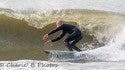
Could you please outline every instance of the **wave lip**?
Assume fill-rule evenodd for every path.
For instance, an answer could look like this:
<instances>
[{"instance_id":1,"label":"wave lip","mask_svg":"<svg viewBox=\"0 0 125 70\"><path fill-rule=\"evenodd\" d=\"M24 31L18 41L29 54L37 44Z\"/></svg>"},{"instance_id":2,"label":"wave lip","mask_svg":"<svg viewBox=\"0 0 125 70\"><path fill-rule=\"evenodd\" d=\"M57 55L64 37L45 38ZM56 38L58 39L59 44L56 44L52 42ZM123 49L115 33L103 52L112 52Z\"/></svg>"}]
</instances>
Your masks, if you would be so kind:
<instances>
[{"instance_id":1,"label":"wave lip","mask_svg":"<svg viewBox=\"0 0 125 70\"><path fill-rule=\"evenodd\" d=\"M123 13L125 14L125 4L124 6L125 1L123 0L107 0L109 1L103 0L100 1L96 0L83 0L85 1L81 0L76 0L78 1L74 0L68 0L70 1L62 0L52 0L54 1L46 0L40 0L36 1L32 0L28 1L22 0L12 0L14 1L6 0L1 0L0 2L0 6L1 8L5 8L14 10L18 11L16 10L28 10L43 11L55 10L66 9L85 9L96 10L100 10L109 11Z\"/></svg>"}]
</instances>

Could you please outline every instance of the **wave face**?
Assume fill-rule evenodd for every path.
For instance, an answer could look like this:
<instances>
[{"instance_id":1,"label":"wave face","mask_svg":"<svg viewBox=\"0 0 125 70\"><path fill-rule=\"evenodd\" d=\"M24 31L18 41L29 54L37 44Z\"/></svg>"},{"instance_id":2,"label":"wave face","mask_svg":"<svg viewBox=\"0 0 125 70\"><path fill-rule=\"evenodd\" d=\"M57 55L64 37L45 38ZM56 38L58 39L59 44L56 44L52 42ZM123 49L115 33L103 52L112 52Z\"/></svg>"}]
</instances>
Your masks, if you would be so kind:
<instances>
[{"instance_id":1,"label":"wave face","mask_svg":"<svg viewBox=\"0 0 125 70\"><path fill-rule=\"evenodd\" d=\"M42 36L50 31L55 28L55 21L60 20L60 19L65 21L67 23L72 24L77 26L82 30L84 34L84 38L76 45L80 47L84 50L88 50L112 44L111 42L115 41L119 41L117 40L115 40L119 33L121 33L121 32L124 27L125 17L124 15L111 12L101 11L92 10L78 9L71 9L55 10L47 12L26 11L15 11L11 9L0 9L0 33L1 31L0 38L0 57L1 55L0 60L11 60L26 59L30 59L45 60L46 58L46 57L43 51L47 49L47 50L51 49L56 50L67 50L62 41L62 40L58 42L55 43L49 47L47 47L43 45ZM58 32L50 37L51 39L56 37L57 35L58 37Z\"/></svg>"},{"instance_id":2,"label":"wave face","mask_svg":"<svg viewBox=\"0 0 125 70\"><path fill-rule=\"evenodd\" d=\"M120 49L124 49L124 39L125 41L124 35L125 9L124 0L107 0L109 1L103 0L100 1L96 0L68 0L70 1L64 0L55 0L51 1L47 0L37 0L39 1L32 0L28 1L24 0L0 0L0 57L1 55L0 60L12 60L25 59L29 59L46 60L47 57L45 55L43 51L47 49L47 50L51 49L52 50L67 50L62 41L57 42L52 45L48 47L47 47L43 45L42 36L50 31L55 28L55 21L60 20L64 20L66 23L75 25L83 31L84 35L84 38L76 45L80 48L87 51L81 53L77 53L76 56L82 54L86 54L87 56L91 58L86 60L90 60L94 61L98 60L107 61L120 61L124 61L124 57L120 56L123 55L124 51ZM51 39L56 37L60 33L56 33L50 37ZM95 50L90 50L90 49L94 49ZM115 58L117 59L112 59Z\"/></svg>"}]
</instances>

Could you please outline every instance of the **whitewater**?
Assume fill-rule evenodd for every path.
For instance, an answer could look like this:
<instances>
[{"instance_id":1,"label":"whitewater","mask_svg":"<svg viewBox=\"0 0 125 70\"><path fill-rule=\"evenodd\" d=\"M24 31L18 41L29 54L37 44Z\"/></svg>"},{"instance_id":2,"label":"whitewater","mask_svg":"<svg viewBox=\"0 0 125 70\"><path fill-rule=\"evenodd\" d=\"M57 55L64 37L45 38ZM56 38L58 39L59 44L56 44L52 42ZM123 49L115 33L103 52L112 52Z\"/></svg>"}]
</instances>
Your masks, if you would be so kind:
<instances>
[{"instance_id":1,"label":"whitewater","mask_svg":"<svg viewBox=\"0 0 125 70\"><path fill-rule=\"evenodd\" d=\"M0 0L0 14L3 14L7 16L23 20L30 22L26 24L35 27L34 30L35 32L35 28L40 29L44 28L48 23L49 22L54 22L58 17L54 17L58 15L60 20L61 19L65 19L69 21L77 21L79 25L82 29L82 26L87 25L85 28L88 28L88 31L92 31L94 35L98 36L97 39L98 40L101 42L105 42L105 41L99 40L102 39L104 36L109 39L107 40L109 41L106 40L106 42L105 45L101 45L101 47L97 47L99 48L88 50L90 49L80 52L78 52L74 54L76 57L82 55L87 55L84 57L85 56L78 57L81 59L79 60L75 59L72 61L66 61L66 59L63 61L58 60L54 59L54 61L47 59L49 60L38 60L22 59L24 60L19 59L14 61L5 61L1 60L0 63L0 70L125 70L125 66L124 68L125 62L125 26L124 22L125 6L125 0L79 0L33 0ZM109 28L105 28L104 30L105 31L100 31L100 33L98 28L95 32L92 28L97 25L91 24L93 22L103 23L101 24L107 25L103 22L101 22L96 20L95 21L96 17L94 17L93 18L89 25L85 24L82 25L81 22L83 22L80 18L80 22L78 17L82 18L80 13L74 14L75 15L74 17L76 18L71 17L72 13L71 11L77 9L84 9L82 10L96 11L94 10L108 12L107 14L115 13L114 15L120 14L120 17L119 15L114 17L107 16L107 18L111 18L108 20L105 18L105 15L102 19L98 18L106 21L104 22L110 22L111 26ZM71 9L69 14L71 15L65 17L66 11L67 9ZM3 43L7 42L5 39L1 38L3 36L0 36L0 42ZM35 41L28 39L31 43ZM33 52L33 54L37 55L38 54ZM53 11L54 13L56 9L56 14L55 12L53 16ZM61 18L60 17L60 11L61 12L61 13ZM83 19L84 20L86 16L84 16ZM43 21L39 19L44 19ZM76 61L74 63L74 60L78 60ZM93 14L89 14L91 15L93 16ZM91 17L86 17L89 18ZM43 22L42 24L40 23ZM112 30L107 30L110 29ZM114 33L112 32L115 31ZM35 34L34 37L36 36ZM16 38L15 39L18 41ZM26 41L22 42L23 43ZM10 41L9 44L10 46ZM30 42L26 43L27 44ZM118 22L117 20L118 18Z\"/></svg>"},{"instance_id":2,"label":"whitewater","mask_svg":"<svg viewBox=\"0 0 125 70\"><path fill-rule=\"evenodd\" d=\"M98 10L111 11L115 12L124 13L125 11L124 7L125 8L124 2L125 2L124 0L118 0L120 1L116 0L109 0L107 1L103 0L97 1L99 0L92 0L94 1L88 0L83 0L85 1L81 0L76 0L78 1L74 0L69 0L71 1L63 0L52 0L54 1L48 0L37 0L39 1L31 0L26 0L28 1L23 0L19 1L20 0L0 0L0 7L3 8L12 9L17 11L18 10L31 10L42 11L40 10L46 11L55 9L59 10L64 9L85 9Z\"/></svg>"}]
</instances>

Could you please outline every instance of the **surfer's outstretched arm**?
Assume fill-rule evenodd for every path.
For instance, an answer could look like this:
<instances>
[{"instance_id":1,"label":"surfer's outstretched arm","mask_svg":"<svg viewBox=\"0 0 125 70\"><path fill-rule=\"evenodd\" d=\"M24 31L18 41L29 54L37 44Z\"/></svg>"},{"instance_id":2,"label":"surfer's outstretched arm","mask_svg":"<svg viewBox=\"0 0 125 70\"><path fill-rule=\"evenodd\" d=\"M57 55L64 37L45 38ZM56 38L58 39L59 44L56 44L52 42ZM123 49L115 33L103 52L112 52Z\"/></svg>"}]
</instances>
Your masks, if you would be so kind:
<instances>
[{"instance_id":1,"label":"surfer's outstretched arm","mask_svg":"<svg viewBox=\"0 0 125 70\"><path fill-rule=\"evenodd\" d=\"M62 30L62 26L59 27L53 30L49 33L47 34L50 35L60 30Z\"/></svg>"},{"instance_id":2,"label":"surfer's outstretched arm","mask_svg":"<svg viewBox=\"0 0 125 70\"><path fill-rule=\"evenodd\" d=\"M58 41L59 40L65 36L66 32L64 31L63 31L60 36L52 40L52 42Z\"/></svg>"},{"instance_id":3,"label":"surfer's outstretched arm","mask_svg":"<svg viewBox=\"0 0 125 70\"><path fill-rule=\"evenodd\" d=\"M47 40L49 36L50 35L62 29L62 26L59 27L53 30L47 34L46 33L43 37L43 40Z\"/></svg>"}]
</instances>

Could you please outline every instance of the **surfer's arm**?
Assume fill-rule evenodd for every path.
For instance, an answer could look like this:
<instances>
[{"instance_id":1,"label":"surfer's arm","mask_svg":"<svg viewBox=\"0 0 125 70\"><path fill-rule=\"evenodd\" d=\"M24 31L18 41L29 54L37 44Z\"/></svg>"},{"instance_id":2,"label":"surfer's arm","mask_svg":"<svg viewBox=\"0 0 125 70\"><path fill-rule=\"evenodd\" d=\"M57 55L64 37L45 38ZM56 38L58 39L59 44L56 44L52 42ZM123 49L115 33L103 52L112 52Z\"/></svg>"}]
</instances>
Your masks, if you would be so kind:
<instances>
[{"instance_id":1,"label":"surfer's arm","mask_svg":"<svg viewBox=\"0 0 125 70\"><path fill-rule=\"evenodd\" d=\"M62 26L59 27L55 29L49 33L47 34L50 35L62 29Z\"/></svg>"},{"instance_id":2,"label":"surfer's arm","mask_svg":"<svg viewBox=\"0 0 125 70\"><path fill-rule=\"evenodd\" d=\"M63 31L60 36L55 39L51 40L53 42L57 41L64 37L66 33L67 32Z\"/></svg>"}]
</instances>

